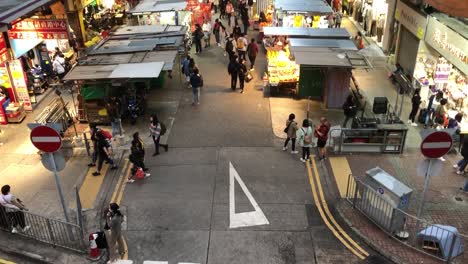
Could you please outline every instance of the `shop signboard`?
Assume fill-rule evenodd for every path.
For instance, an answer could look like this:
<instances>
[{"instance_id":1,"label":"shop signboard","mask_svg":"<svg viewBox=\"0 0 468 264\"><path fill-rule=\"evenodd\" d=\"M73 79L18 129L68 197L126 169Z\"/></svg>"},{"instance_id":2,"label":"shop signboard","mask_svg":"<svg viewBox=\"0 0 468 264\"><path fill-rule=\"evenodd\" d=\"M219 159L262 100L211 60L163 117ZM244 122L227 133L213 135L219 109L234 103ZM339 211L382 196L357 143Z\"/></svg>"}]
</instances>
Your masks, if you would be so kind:
<instances>
[{"instance_id":1,"label":"shop signboard","mask_svg":"<svg viewBox=\"0 0 468 264\"><path fill-rule=\"evenodd\" d=\"M459 34L443 24L433 17L428 18L428 24L425 38L425 42L437 51L451 63L461 71L465 74L468 74L468 40Z\"/></svg>"},{"instance_id":2,"label":"shop signboard","mask_svg":"<svg viewBox=\"0 0 468 264\"><path fill-rule=\"evenodd\" d=\"M65 19L26 19L18 22L12 25L12 29L8 30L8 35L10 39L68 39L67 24Z\"/></svg>"},{"instance_id":3,"label":"shop signboard","mask_svg":"<svg viewBox=\"0 0 468 264\"><path fill-rule=\"evenodd\" d=\"M28 91L22 66L20 60L14 60L9 62L10 71L14 88L18 97L19 98L17 98L19 102L23 103L25 111L32 111L32 106L28 92Z\"/></svg>"},{"instance_id":4,"label":"shop signboard","mask_svg":"<svg viewBox=\"0 0 468 264\"><path fill-rule=\"evenodd\" d=\"M420 40L424 39L427 22L427 18L423 15L414 10L410 7L401 1L398 0L395 12L395 19L403 25Z\"/></svg>"},{"instance_id":5,"label":"shop signboard","mask_svg":"<svg viewBox=\"0 0 468 264\"><path fill-rule=\"evenodd\" d=\"M0 32L0 63L1 63L8 60L8 52L6 42L2 32Z\"/></svg>"}]
</instances>

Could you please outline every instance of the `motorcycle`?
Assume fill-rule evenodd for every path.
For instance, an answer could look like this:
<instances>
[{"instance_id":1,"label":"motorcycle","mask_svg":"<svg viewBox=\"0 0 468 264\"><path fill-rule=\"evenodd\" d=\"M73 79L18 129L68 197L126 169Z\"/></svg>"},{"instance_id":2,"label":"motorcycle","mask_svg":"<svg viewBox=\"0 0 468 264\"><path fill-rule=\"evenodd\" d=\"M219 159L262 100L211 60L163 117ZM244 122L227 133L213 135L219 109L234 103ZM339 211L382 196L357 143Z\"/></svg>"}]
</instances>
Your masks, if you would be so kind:
<instances>
[{"instance_id":1,"label":"motorcycle","mask_svg":"<svg viewBox=\"0 0 468 264\"><path fill-rule=\"evenodd\" d=\"M138 117L144 115L145 109L143 99L138 97L139 96L133 96L128 99L128 107L127 105L129 120L130 118L130 123L135 126Z\"/></svg>"}]
</instances>

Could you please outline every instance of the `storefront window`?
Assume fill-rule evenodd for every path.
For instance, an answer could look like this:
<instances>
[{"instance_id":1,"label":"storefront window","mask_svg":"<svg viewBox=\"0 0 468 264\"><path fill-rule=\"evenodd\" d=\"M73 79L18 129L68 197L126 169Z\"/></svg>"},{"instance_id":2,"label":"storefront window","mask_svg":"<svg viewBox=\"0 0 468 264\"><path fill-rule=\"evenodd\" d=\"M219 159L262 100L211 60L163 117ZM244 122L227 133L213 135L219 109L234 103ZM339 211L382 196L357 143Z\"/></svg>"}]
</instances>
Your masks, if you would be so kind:
<instances>
[{"instance_id":1,"label":"storefront window","mask_svg":"<svg viewBox=\"0 0 468 264\"><path fill-rule=\"evenodd\" d=\"M388 3L384 0L355 0L352 5L352 8L349 8L350 16L352 19L360 24L366 33L366 35L372 38L378 45L382 47L383 38L384 30L386 22L388 10Z\"/></svg>"}]
</instances>

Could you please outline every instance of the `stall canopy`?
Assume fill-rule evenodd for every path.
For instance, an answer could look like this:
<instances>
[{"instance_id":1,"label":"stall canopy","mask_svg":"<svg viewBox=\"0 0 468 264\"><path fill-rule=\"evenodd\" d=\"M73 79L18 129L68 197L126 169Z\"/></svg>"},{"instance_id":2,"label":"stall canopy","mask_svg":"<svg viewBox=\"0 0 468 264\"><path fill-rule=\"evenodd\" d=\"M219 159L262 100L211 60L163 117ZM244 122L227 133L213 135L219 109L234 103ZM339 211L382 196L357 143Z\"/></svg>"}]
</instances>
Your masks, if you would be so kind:
<instances>
[{"instance_id":1,"label":"stall canopy","mask_svg":"<svg viewBox=\"0 0 468 264\"><path fill-rule=\"evenodd\" d=\"M264 36L287 36L291 38L312 38L335 39L350 39L351 36L347 30L343 28L327 28L323 29L319 28L302 28L280 27L264 27Z\"/></svg>"},{"instance_id":2,"label":"stall canopy","mask_svg":"<svg viewBox=\"0 0 468 264\"><path fill-rule=\"evenodd\" d=\"M187 6L187 2L184 0L144 0L141 2L132 9L127 12L134 15L139 15L155 13L159 12L172 11L180 11L185 10Z\"/></svg>"},{"instance_id":3,"label":"stall canopy","mask_svg":"<svg viewBox=\"0 0 468 264\"><path fill-rule=\"evenodd\" d=\"M28 14L40 7L46 4L53 2L55 0L27 0L29 1L21 0L0 0L0 27L8 24L14 21L18 18Z\"/></svg>"},{"instance_id":4,"label":"stall canopy","mask_svg":"<svg viewBox=\"0 0 468 264\"><path fill-rule=\"evenodd\" d=\"M296 12L297 13L307 13L313 15L323 15L332 14L333 12L332 8L325 1L319 0L275 0L274 5L276 9L280 9L285 12L292 13Z\"/></svg>"},{"instance_id":5,"label":"stall canopy","mask_svg":"<svg viewBox=\"0 0 468 264\"><path fill-rule=\"evenodd\" d=\"M185 34L185 30L187 30L187 28L183 26L161 25L142 25L140 26L122 26L118 28L115 32L111 32L110 35L113 36L133 35L138 34L159 34L173 32L180 32L181 34Z\"/></svg>"},{"instance_id":6,"label":"stall canopy","mask_svg":"<svg viewBox=\"0 0 468 264\"><path fill-rule=\"evenodd\" d=\"M108 65L84 66L76 66L65 76L64 80L89 80L122 79L139 78L143 79L150 78L157 78L160 74L164 65L164 62L149 62L147 63L132 63L128 64Z\"/></svg>"},{"instance_id":7,"label":"stall canopy","mask_svg":"<svg viewBox=\"0 0 468 264\"><path fill-rule=\"evenodd\" d=\"M356 51L358 50L354 42L350 40L340 39L312 39L292 38L290 40L291 50L296 51L314 49L321 48L341 50L347 50Z\"/></svg>"}]
</instances>

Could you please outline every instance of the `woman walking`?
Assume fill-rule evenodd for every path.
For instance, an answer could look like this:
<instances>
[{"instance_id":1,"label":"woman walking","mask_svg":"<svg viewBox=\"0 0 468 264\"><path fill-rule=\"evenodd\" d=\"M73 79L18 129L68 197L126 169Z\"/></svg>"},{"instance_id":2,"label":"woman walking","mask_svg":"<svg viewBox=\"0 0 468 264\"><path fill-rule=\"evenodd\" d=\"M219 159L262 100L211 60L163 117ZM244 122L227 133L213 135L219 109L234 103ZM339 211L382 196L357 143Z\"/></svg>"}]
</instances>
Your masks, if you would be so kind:
<instances>
[{"instance_id":1,"label":"woman walking","mask_svg":"<svg viewBox=\"0 0 468 264\"><path fill-rule=\"evenodd\" d=\"M412 98L412 109L410 113L408 123L411 123L412 126L417 126L417 123L415 123L415 118L418 112L421 102L420 89L416 89Z\"/></svg>"},{"instance_id":2,"label":"woman walking","mask_svg":"<svg viewBox=\"0 0 468 264\"><path fill-rule=\"evenodd\" d=\"M317 145L319 152L319 160L325 159L326 155L326 146L325 148L328 138L328 134L330 130L331 125L325 117L320 118L320 124L316 126L314 133L314 134L317 138Z\"/></svg>"},{"instance_id":3,"label":"woman walking","mask_svg":"<svg viewBox=\"0 0 468 264\"><path fill-rule=\"evenodd\" d=\"M123 214L120 212L118 204L114 203L110 203L108 212L106 216L106 224L104 228L107 232L106 236L107 236L108 240L109 254L109 263L116 263L120 258L116 253L116 248L118 251L118 255L122 256L126 253L124 247L122 234L121 229L122 229L121 225L124 220Z\"/></svg>"},{"instance_id":4,"label":"woman walking","mask_svg":"<svg viewBox=\"0 0 468 264\"><path fill-rule=\"evenodd\" d=\"M168 145L166 144L160 144L160 139L161 135L162 127L161 123L160 123L156 114L155 114L150 117L150 124L149 128L150 132L150 135L153 139L153 141L155 145L155 152L153 156L159 155L159 148L160 146L164 147L166 152L168 151Z\"/></svg>"},{"instance_id":5,"label":"woman walking","mask_svg":"<svg viewBox=\"0 0 468 264\"><path fill-rule=\"evenodd\" d=\"M295 150L296 138L296 133L298 129L297 122L295 122L295 116L292 112L289 116L288 120L286 122L286 127L284 131L287 135L287 138L285 142L283 147L283 151L285 151L288 149L288 145L289 141L291 141L292 149L291 154L296 154L299 152Z\"/></svg>"},{"instance_id":6,"label":"woman walking","mask_svg":"<svg viewBox=\"0 0 468 264\"><path fill-rule=\"evenodd\" d=\"M302 127L298 130L297 131L297 138L299 139L299 143L302 148L302 156L300 160L305 163L309 159L310 153L310 147L312 147L312 130L309 125L308 119L304 119L302 125Z\"/></svg>"},{"instance_id":7,"label":"woman walking","mask_svg":"<svg viewBox=\"0 0 468 264\"><path fill-rule=\"evenodd\" d=\"M139 168L142 168L145 172L149 169L145 167L144 160L145 153L143 141L139 138L139 132L135 132L133 135L133 139L131 143L131 147L130 162L132 162L134 166L133 167L130 176L127 182L132 184L135 180L133 178ZM150 177L150 173L145 173L145 177Z\"/></svg>"}]
</instances>

